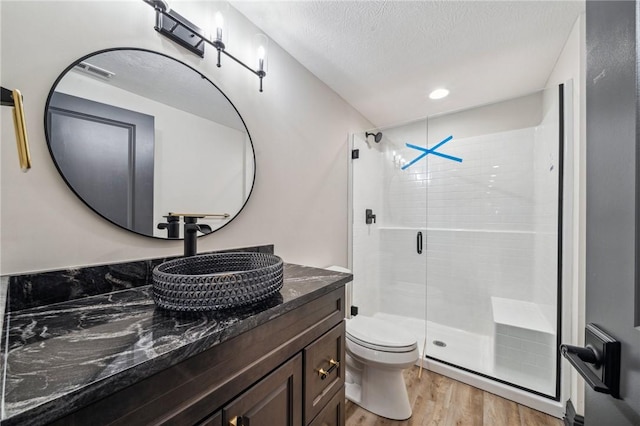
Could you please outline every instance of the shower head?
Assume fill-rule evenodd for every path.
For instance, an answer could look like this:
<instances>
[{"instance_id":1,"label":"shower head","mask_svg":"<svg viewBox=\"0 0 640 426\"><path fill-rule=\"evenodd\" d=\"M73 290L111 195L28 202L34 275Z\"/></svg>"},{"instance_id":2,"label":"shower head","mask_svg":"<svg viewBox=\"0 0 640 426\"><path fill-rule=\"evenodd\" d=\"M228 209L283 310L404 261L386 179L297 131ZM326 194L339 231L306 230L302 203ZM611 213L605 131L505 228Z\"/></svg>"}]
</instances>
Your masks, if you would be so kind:
<instances>
[{"instance_id":1,"label":"shower head","mask_svg":"<svg viewBox=\"0 0 640 426\"><path fill-rule=\"evenodd\" d=\"M365 137L374 136L374 139L376 143L379 143L381 141L382 137L382 133L380 132L373 134L375 133L366 132Z\"/></svg>"}]
</instances>

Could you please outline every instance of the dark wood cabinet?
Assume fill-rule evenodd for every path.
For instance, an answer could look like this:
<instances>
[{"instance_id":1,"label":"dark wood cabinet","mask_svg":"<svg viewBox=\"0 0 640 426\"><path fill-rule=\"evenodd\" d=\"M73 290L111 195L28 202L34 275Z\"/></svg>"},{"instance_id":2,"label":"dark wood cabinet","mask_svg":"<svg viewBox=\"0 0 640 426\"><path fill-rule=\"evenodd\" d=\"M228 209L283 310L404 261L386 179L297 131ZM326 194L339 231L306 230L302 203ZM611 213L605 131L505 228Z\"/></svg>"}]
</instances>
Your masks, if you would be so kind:
<instances>
[{"instance_id":1,"label":"dark wood cabinet","mask_svg":"<svg viewBox=\"0 0 640 426\"><path fill-rule=\"evenodd\" d=\"M312 421L328 402L344 384L345 359L344 352L344 326L335 327L304 349L305 377L305 425Z\"/></svg>"},{"instance_id":2,"label":"dark wood cabinet","mask_svg":"<svg viewBox=\"0 0 640 426\"><path fill-rule=\"evenodd\" d=\"M196 355L178 364L91 404L53 423L61 425L169 425L230 426L234 420L237 426L344 425L344 372L346 368L344 354L344 287L341 287L261 324L252 329Z\"/></svg>"}]
</instances>

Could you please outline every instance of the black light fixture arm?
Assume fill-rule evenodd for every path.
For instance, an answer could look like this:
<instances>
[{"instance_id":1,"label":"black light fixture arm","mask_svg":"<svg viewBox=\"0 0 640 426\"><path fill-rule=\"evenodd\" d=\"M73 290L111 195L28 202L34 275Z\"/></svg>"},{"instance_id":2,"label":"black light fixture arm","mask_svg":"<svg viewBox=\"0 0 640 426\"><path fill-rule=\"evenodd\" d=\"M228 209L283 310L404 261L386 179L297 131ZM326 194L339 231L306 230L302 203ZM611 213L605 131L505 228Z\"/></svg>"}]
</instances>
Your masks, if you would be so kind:
<instances>
[{"instance_id":1,"label":"black light fixture arm","mask_svg":"<svg viewBox=\"0 0 640 426\"><path fill-rule=\"evenodd\" d=\"M204 44L206 43L214 47L217 51L217 67L221 67L221 52L257 76L260 81L260 87L259 91L263 93L262 80L267 75L263 69L255 70L250 67L227 51L224 43L219 38L215 40L210 40L201 28L191 22L178 13L170 9L167 3L162 0L142 0L146 3L154 7L156 14L155 30L187 49L199 56L204 58Z\"/></svg>"},{"instance_id":2,"label":"black light fixture arm","mask_svg":"<svg viewBox=\"0 0 640 426\"><path fill-rule=\"evenodd\" d=\"M266 74L265 70L260 70L256 71L251 68L234 56L222 48L222 53L223 53L230 58L251 72L258 76L260 82L260 86L259 91L263 93L262 81ZM218 67L220 67L220 54L221 50L218 48Z\"/></svg>"}]
</instances>

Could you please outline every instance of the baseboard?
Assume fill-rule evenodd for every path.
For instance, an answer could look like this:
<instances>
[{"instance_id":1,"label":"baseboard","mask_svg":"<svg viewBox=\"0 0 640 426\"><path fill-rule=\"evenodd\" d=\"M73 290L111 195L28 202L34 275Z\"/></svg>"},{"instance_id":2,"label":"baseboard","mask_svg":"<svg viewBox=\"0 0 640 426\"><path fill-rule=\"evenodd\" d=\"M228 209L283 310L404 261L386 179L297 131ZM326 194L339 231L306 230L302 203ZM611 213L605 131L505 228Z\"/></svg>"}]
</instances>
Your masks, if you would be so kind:
<instances>
[{"instance_id":1,"label":"baseboard","mask_svg":"<svg viewBox=\"0 0 640 426\"><path fill-rule=\"evenodd\" d=\"M566 404L566 411L564 421L565 426L584 426L584 416L576 414L575 408L571 400L568 400Z\"/></svg>"}]
</instances>

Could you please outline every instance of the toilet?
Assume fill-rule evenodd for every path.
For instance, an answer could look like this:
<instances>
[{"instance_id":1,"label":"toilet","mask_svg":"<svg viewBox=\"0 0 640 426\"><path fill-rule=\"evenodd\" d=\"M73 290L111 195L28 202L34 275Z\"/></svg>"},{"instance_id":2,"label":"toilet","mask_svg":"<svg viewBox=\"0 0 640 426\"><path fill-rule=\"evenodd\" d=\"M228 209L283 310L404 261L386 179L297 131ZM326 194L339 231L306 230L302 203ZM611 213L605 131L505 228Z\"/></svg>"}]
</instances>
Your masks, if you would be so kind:
<instances>
[{"instance_id":1,"label":"toilet","mask_svg":"<svg viewBox=\"0 0 640 426\"><path fill-rule=\"evenodd\" d=\"M346 398L374 414L394 420L405 420L411 417L412 412L402 371L415 364L419 357L416 340L414 336L395 325L376 318L358 315L346 321L346 351L347 357L346 388Z\"/></svg>"},{"instance_id":2,"label":"toilet","mask_svg":"<svg viewBox=\"0 0 640 426\"><path fill-rule=\"evenodd\" d=\"M345 381L345 393L348 400L377 415L394 420L405 420L411 417L412 412L403 375L403 370L415 364L419 357L416 338L412 334L393 324L380 319L363 315L358 315L346 320L346 357L347 365ZM351 273L350 270L337 266L326 268L333 271Z\"/></svg>"}]
</instances>

